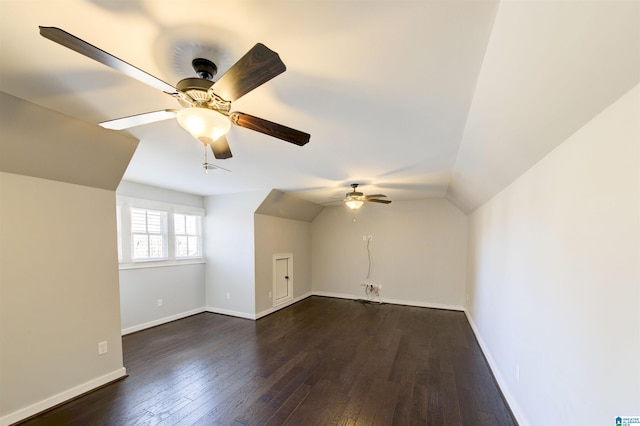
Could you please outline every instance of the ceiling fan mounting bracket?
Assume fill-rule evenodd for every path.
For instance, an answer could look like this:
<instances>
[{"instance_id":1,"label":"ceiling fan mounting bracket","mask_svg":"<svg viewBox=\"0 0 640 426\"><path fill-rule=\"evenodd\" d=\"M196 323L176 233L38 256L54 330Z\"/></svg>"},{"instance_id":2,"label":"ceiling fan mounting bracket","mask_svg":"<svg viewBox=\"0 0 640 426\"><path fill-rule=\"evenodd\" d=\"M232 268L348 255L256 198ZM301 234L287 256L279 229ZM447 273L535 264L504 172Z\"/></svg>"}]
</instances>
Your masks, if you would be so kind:
<instances>
[{"instance_id":1,"label":"ceiling fan mounting bracket","mask_svg":"<svg viewBox=\"0 0 640 426\"><path fill-rule=\"evenodd\" d=\"M217 66L211 61L207 59L201 58L196 58L192 60L192 66L197 75L202 79L212 81L217 72Z\"/></svg>"}]
</instances>

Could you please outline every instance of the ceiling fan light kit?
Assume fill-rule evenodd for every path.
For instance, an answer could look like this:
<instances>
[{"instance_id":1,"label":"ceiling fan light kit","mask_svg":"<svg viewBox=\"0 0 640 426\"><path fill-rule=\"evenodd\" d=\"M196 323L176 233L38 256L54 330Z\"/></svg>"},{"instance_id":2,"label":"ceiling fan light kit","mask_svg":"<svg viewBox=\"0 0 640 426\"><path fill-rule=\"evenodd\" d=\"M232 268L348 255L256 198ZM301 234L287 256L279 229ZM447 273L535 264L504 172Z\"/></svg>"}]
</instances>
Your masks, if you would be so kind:
<instances>
[{"instance_id":1,"label":"ceiling fan light kit","mask_svg":"<svg viewBox=\"0 0 640 426\"><path fill-rule=\"evenodd\" d=\"M358 210L364 203L365 202L355 199L349 199L344 203L352 210Z\"/></svg>"},{"instance_id":2,"label":"ceiling fan light kit","mask_svg":"<svg viewBox=\"0 0 640 426\"><path fill-rule=\"evenodd\" d=\"M180 80L175 88L167 83L91 44L59 28L39 26L40 34L50 40L85 56L165 93L177 99L183 108L176 113L172 110L159 111L112 120L100 123L102 127L119 130L170 118L176 116L179 124L206 147L210 145L216 159L226 159L232 156L225 134L229 132L231 124L262 133L301 146L309 142L310 134L240 112L230 112L231 103L285 71L286 67L277 53L259 42L233 65L214 83L213 78L217 72L217 66L211 60L203 58L193 58L192 66L198 78L191 77Z\"/></svg>"},{"instance_id":3,"label":"ceiling fan light kit","mask_svg":"<svg viewBox=\"0 0 640 426\"><path fill-rule=\"evenodd\" d=\"M182 109L177 112L177 122L196 139L205 145L209 145L216 141L222 136L228 133L231 127L231 123L228 118L211 109L199 107L192 107Z\"/></svg>"},{"instance_id":4,"label":"ceiling fan light kit","mask_svg":"<svg viewBox=\"0 0 640 426\"><path fill-rule=\"evenodd\" d=\"M390 204L392 202L389 200L383 200L379 198L386 198L386 195L382 194L369 195L365 195L361 192L357 191L356 190L359 184L355 183L350 185L352 188L352 192L346 193L344 201L346 206L352 210L355 211L362 207L365 202L374 202L386 204Z\"/></svg>"}]
</instances>

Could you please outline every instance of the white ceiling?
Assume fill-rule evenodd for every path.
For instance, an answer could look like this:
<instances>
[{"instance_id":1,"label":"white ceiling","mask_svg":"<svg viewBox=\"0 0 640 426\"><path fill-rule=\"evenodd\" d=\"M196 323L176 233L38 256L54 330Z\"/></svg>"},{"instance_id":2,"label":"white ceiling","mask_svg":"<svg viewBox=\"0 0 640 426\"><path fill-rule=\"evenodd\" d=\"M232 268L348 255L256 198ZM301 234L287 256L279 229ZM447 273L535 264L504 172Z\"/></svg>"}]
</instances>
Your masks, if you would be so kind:
<instances>
[{"instance_id":1,"label":"white ceiling","mask_svg":"<svg viewBox=\"0 0 640 426\"><path fill-rule=\"evenodd\" d=\"M127 131L141 141L124 179L196 194L209 195L276 188L320 204L345 195L351 182L360 182L364 193L385 193L392 200L445 197L468 213L498 192L619 97L640 82L640 0L622 1L417 1L364 0L318 1L214 1L0 0L0 90L92 124L137 113L179 107L175 99L39 36L38 25L59 27L171 84L192 74L184 57L203 50L224 71L259 41L278 53L287 66L287 71L233 103L232 108L311 133L311 142L302 148L243 128L233 127L228 137L234 158L210 161L232 173L204 175L202 167L204 148L173 120L133 128Z\"/></svg>"}]
</instances>

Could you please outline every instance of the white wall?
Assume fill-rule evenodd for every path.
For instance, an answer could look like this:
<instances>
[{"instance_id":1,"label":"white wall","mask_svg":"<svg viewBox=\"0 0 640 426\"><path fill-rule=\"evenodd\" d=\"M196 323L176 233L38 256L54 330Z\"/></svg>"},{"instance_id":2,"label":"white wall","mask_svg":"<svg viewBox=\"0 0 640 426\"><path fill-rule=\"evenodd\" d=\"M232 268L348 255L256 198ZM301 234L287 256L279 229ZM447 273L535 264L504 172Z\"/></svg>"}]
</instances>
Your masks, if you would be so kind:
<instances>
[{"instance_id":1,"label":"white wall","mask_svg":"<svg viewBox=\"0 0 640 426\"><path fill-rule=\"evenodd\" d=\"M122 326L123 334L129 333L204 311L205 301L205 263L200 264L166 265L155 267L145 264L135 268L123 269L119 270ZM117 195L200 208L204 208L204 197L196 195L184 193L122 180L117 190ZM162 306L158 306L158 299L162 299Z\"/></svg>"},{"instance_id":2,"label":"white wall","mask_svg":"<svg viewBox=\"0 0 640 426\"><path fill-rule=\"evenodd\" d=\"M122 333L126 334L204 311L205 300L205 263L173 266L140 268L120 270L120 297L122 325ZM158 306L158 299L162 299L162 306Z\"/></svg>"},{"instance_id":3,"label":"white wall","mask_svg":"<svg viewBox=\"0 0 640 426\"><path fill-rule=\"evenodd\" d=\"M507 188L470 216L468 290L472 298L468 310L477 334L505 393L521 424L542 425L557 424L612 425L616 416L640 414L640 192L640 85L596 117Z\"/></svg>"},{"instance_id":4,"label":"white wall","mask_svg":"<svg viewBox=\"0 0 640 426\"><path fill-rule=\"evenodd\" d=\"M115 192L107 190L0 172L0 424L12 423L124 375L121 344L116 241ZM97 343L108 342L108 353L98 356Z\"/></svg>"},{"instance_id":5,"label":"white wall","mask_svg":"<svg viewBox=\"0 0 640 426\"><path fill-rule=\"evenodd\" d=\"M389 302L413 305L462 309L464 302L466 258L467 216L443 198L411 201L395 201L390 205L367 204L354 214L343 206L325 208L312 223L312 282L314 293L352 297L364 297L364 292L359 283L367 281L382 285L381 298ZM369 281L367 280L368 262L366 243L362 237L373 236L370 246L372 264Z\"/></svg>"},{"instance_id":6,"label":"white wall","mask_svg":"<svg viewBox=\"0 0 640 426\"><path fill-rule=\"evenodd\" d=\"M206 306L209 311L249 318L255 318L255 288L254 213L270 191L251 192L204 197L206 213L204 228L205 235L206 275Z\"/></svg>"},{"instance_id":7,"label":"white wall","mask_svg":"<svg viewBox=\"0 0 640 426\"><path fill-rule=\"evenodd\" d=\"M256 214L254 219L255 223L255 287L256 309L257 317L269 312L273 307L273 298L269 296L269 292L273 292L273 255L288 253L293 254L293 299L297 300L310 294L312 289L311 282L311 223L303 221Z\"/></svg>"}]
</instances>

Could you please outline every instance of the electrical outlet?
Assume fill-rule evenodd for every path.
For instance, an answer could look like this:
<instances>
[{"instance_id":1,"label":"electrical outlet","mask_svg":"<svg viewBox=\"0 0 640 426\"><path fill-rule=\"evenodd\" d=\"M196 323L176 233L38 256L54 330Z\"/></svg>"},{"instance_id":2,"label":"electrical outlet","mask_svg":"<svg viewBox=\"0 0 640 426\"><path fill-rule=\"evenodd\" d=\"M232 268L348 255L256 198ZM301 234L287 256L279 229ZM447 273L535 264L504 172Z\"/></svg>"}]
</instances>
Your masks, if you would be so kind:
<instances>
[{"instance_id":1,"label":"electrical outlet","mask_svg":"<svg viewBox=\"0 0 640 426\"><path fill-rule=\"evenodd\" d=\"M268 298L271 299L272 297L272 292L269 292L268 294Z\"/></svg>"},{"instance_id":2,"label":"electrical outlet","mask_svg":"<svg viewBox=\"0 0 640 426\"><path fill-rule=\"evenodd\" d=\"M158 307L162 307L163 305L163 299L158 299L157 301L157 305Z\"/></svg>"},{"instance_id":3,"label":"electrical outlet","mask_svg":"<svg viewBox=\"0 0 640 426\"><path fill-rule=\"evenodd\" d=\"M107 341L103 341L98 343L98 355L102 355L107 353L108 351Z\"/></svg>"},{"instance_id":4,"label":"electrical outlet","mask_svg":"<svg viewBox=\"0 0 640 426\"><path fill-rule=\"evenodd\" d=\"M227 292L226 295L226 299L229 299L227 300L231 299L231 296L229 292Z\"/></svg>"}]
</instances>

